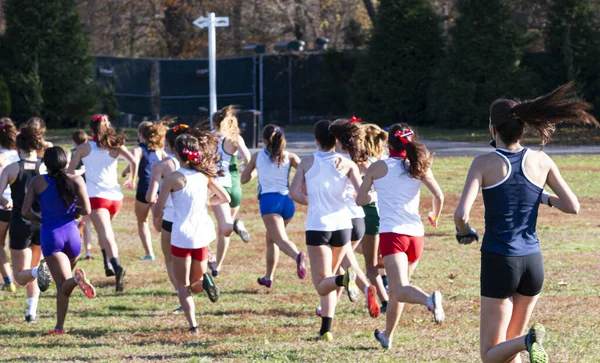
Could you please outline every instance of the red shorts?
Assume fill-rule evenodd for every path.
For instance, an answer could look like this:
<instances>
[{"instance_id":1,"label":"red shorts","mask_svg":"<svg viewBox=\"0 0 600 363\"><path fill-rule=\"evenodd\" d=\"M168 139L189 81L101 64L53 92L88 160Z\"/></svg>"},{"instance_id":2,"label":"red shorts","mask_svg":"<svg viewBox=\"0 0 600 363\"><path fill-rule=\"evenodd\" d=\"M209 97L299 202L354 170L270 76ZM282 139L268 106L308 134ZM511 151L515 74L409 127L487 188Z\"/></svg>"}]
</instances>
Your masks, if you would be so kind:
<instances>
[{"instance_id":1,"label":"red shorts","mask_svg":"<svg viewBox=\"0 0 600 363\"><path fill-rule=\"evenodd\" d=\"M199 261L201 262L208 259L208 246L201 248L195 249L191 249L181 248L171 245L171 252L172 256L182 258L186 258L191 256L192 260Z\"/></svg>"},{"instance_id":2,"label":"red shorts","mask_svg":"<svg viewBox=\"0 0 600 363\"><path fill-rule=\"evenodd\" d=\"M117 214L120 210L122 206L122 200L117 200L119 201L104 199L103 198L91 197L90 200L91 209L94 210L100 209L104 209L108 210L109 214L113 215Z\"/></svg>"},{"instance_id":3,"label":"red shorts","mask_svg":"<svg viewBox=\"0 0 600 363\"><path fill-rule=\"evenodd\" d=\"M380 238L379 247L382 257L400 253L407 253L408 261L412 263L418 261L423 250L424 246L424 236L409 236L388 232L386 233L380 233Z\"/></svg>"}]
</instances>

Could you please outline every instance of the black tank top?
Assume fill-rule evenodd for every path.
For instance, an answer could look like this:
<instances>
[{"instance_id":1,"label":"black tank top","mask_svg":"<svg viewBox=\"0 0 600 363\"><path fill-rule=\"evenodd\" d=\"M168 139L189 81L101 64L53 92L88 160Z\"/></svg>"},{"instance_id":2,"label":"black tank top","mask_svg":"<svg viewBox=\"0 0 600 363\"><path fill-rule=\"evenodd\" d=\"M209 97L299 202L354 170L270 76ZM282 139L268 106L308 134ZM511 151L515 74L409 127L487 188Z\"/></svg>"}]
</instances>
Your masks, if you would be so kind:
<instances>
[{"instance_id":1,"label":"black tank top","mask_svg":"<svg viewBox=\"0 0 600 363\"><path fill-rule=\"evenodd\" d=\"M19 166L19 171L17 176L13 183L10 185L11 191L11 195L13 203L12 218L22 220L21 210L24 200L28 185L34 177L40 175L41 159L36 161L19 160L17 163ZM40 207L36 198L32 207L33 213L39 214Z\"/></svg>"}]
</instances>

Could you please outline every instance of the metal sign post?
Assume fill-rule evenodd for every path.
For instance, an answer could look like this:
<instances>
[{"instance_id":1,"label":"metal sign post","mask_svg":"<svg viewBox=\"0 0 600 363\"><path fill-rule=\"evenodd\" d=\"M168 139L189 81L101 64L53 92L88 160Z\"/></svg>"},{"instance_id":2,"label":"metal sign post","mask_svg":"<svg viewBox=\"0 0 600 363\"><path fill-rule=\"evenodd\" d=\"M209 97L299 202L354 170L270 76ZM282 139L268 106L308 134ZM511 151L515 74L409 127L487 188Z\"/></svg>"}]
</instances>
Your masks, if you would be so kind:
<instances>
[{"instance_id":1,"label":"metal sign post","mask_svg":"<svg viewBox=\"0 0 600 363\"><path fill-rule=\"evenodd\" d=\"M217 110L216 87L216 27L229 27L229 17L216 17L214 12L210 12L208 17L200 17L193 22L194 25L201 28L208 28L209 67L210 102L209 114L211 128L213 127L212 116Z\"/></svg>"}]
</instances>

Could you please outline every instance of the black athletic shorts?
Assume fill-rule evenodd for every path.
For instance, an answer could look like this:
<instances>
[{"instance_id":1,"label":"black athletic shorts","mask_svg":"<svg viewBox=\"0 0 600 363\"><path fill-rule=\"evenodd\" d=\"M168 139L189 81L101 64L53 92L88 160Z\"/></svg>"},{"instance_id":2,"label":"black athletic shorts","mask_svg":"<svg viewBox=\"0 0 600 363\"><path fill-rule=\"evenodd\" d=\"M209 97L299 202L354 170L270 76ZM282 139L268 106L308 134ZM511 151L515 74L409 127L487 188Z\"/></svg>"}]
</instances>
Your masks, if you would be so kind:
<instances>
[{"instance_id":1,"label":"black athletic shorts","mask_svg":"<svg viewBox=\"0 0 600 363\"><path fill-rule=\"evenodd\" d=\"M0 210L0 222L10 223L12 214L12 212L7 210L1 209Z\"/></svg>"},{"instance_id":2,"label":"black athletic shorts","mask_svg":"<svg viewBox=\"0 0 600 363\"><path fill-rule=\"evenodd\" d=\"M138 191L136 193L135 199L140 202L145 204L149 204L148 203L146 200L146 192Z\"/></svg>"},{"instance_id":3,"label":"black athletic shorts","mask_svg":"<svg viewBox=\"0 0 600 363\"><path fill-rule=\"evenodd\" d=\"M310 246L316 246L329 245L332 247L342 247L347 244L351 241L352 229L346 229L345 230L331 231L305 231L306 239L306 244Z\"/></svg>"},{"instance_id":4,"label":"black athletic shorts","mask_svg":"<svg viewBox=\"0 0 600 363\"><path fill-rule=\"evenodd\" d=\"M162 229L166 231L167 232L171 233L172 231L173 222L167 221L163 219L162 222Z\"/></svg>"},{"instance_id":5,"label":"black athletic shorts","mask_svg":"<svg viewBox=\"0 0 600 363\"><path fill-rule=\"evenodd\" d=\"M10 249L19 250L29 249L32 244L40 246L40 224L27 222L23 221L20 217L19 219L13 218L10 223L9 236L10 240L9 245Z\"/></svg>"},{"instance_id":6,"label":"black athletic shorts","mask_svg":"<svg viewBox=\"0 0 600 363\"><path fill-rule=\"evenodd\" d=\"M501 299L508 298L517 293L524 296L536 296L541 292L544 279L544 266L541 252L525 256L505 256L486 251L481 251L481 273L480 277L481 289L481 296L485 297Z\"/></svg>"},{"instance_id":7,"label":"black athletic shorts","mask_svg":"<svg viewBox=\"0 0 600 363\"><path fill-rule=\"evenodd\" d=\"M365 222L365 218L356 218L352 219L352 227L353 225L351 236L351 241L358 241L362 239L364 237L366 228Z\"/></svg>"}]
</instances>

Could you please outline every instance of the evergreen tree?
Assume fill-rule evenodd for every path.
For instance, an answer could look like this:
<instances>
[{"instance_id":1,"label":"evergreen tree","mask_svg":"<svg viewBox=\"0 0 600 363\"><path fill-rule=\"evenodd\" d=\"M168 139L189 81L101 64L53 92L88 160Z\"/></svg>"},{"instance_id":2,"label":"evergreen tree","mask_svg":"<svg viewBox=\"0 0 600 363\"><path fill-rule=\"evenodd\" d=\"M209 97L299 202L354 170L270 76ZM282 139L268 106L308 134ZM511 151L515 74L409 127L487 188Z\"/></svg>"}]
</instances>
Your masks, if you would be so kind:
<instances>
[{"instance_id":1,"label":"evergreen tree","mask_svg":"<svg viewBox=\"0 0 600 363\"><path fill-rule=\"evenodd\" d=\"M427 106L427 91L432 80L432 74L443 53L444 43L439 19L428 0L381 0L378 9L375 25L367 54L360 61L353 79L350 91L350 111L371 121L387 124L394 122L405 121L413 124L426 122L425 113Z\"/></svg>"},{"instance_id":2,"label":"evergreen tree","mask_svg":"<svg viewBox=\"0 0 600 363\"><path fill-rule=\"evenodd\" d=\"M8 86L5 81L3 76L0 75L0 117L9 117L11 113L11 100L9 91Z\"/></svg>"},{"instance_id":3,"label":"evergreen tree","mask_svg":"<svg viewBox=\"0 0 600 363\"><path fill-rule=\"evenodd\" d=\"M429 114L439 125L457 127L482 127L488 124L489 106L494 99L502 97L532 97L536 91L534 74L521 66L521 58L528 40L511 18L511 11L507 0L457 0L458 17L455 25L449 32L451 37L446 57L435 75L436 80L432 86L429 95L430 105Z\"/></svg>"},{"instance_id":4,"label":"evergreen tree","mask_svg":"<svg viewBox=\"0 0 600 363\"><path fill-rule=\"evenodd\" d=\"M6 19L6 32L2 41L4 75L9 81L9 86L14 97L13 102L14 116L21 121L33 115L40 114L52 126L61 126L74 125L78 119L87 119L93 112L95 106L97 93L94 81L94 64L89 49L87 39L80 20L75 1L67 0L38 1L33 0L6 0L4 4Z\"/></svg>"},{"instance_id":5,"label":"evergreen tree","mask_svg":"<svg viewBox=\"0 0 600 363\"><path fill-rule=\"evenodd\" d=\"M550 60L551 71L546 74L545 89L552 89L561 84L575 80L585 99L594 103L597 116L600 108L600 26L597 21L597 15L590 0L555 0L549 10L545 44Z\"/></svg>"}]
</instances>

